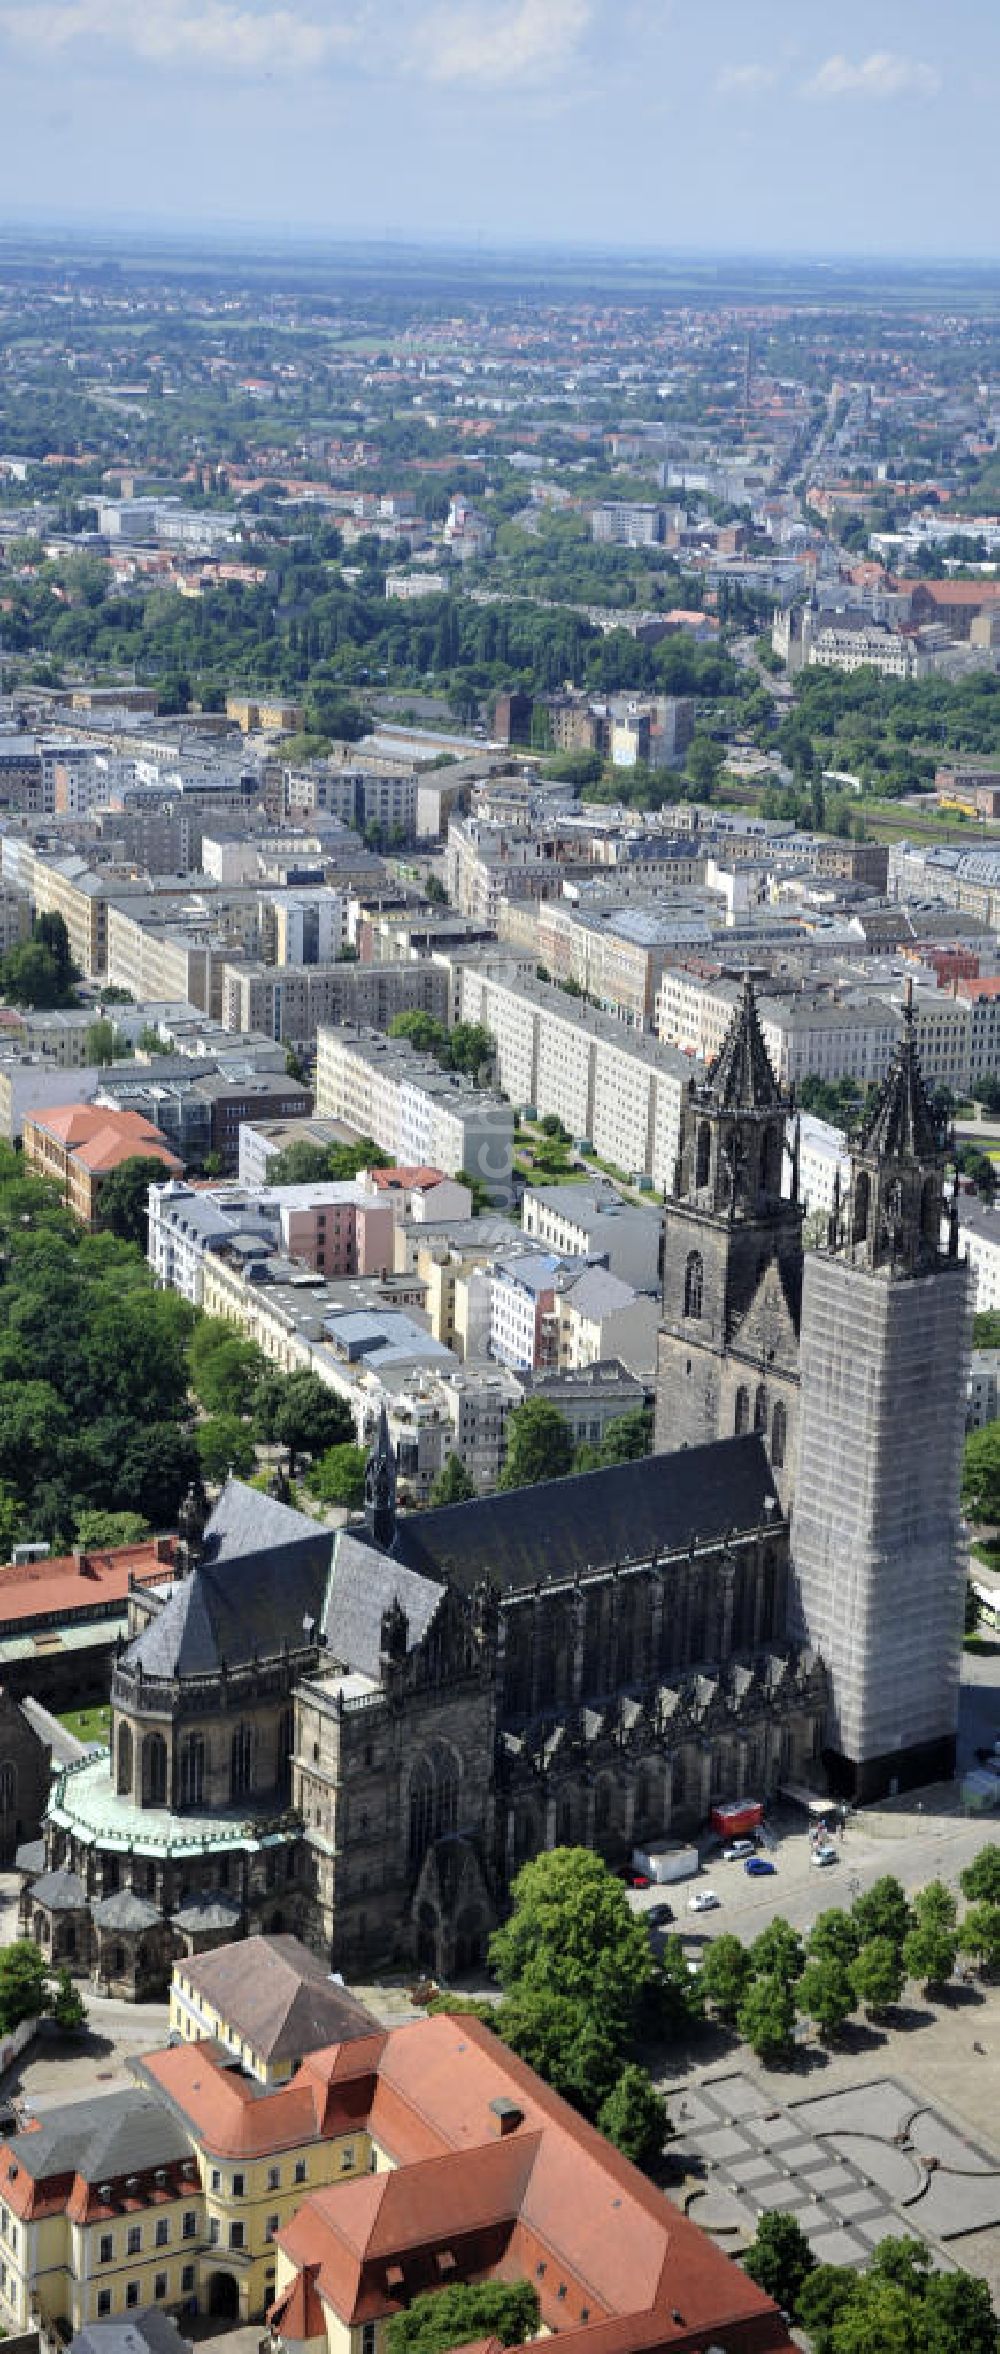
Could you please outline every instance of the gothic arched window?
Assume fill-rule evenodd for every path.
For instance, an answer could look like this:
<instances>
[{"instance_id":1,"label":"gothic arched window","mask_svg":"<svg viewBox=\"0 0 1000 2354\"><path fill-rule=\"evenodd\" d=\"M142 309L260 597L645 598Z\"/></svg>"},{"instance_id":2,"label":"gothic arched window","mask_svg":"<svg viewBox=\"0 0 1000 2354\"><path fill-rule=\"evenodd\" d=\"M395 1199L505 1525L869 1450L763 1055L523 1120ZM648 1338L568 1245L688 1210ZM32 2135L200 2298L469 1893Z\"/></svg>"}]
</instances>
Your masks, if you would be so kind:
<instances>
[{"instance_id":1,"label":"gothic arched window","mask_svg":"<svg viewBox=\"0 0 1000 2354\"><path fill-rule=\"evenodd\" d=\"M154 1806L166 1804L167 1758L166 1744L162 1734L154 1733L146 1736L142 1751L142 1800L144 1805Z\"/></svg>"},{"instance_id":2,"label":"gothic arched window","mask_svg":"<svg viewBox=\"0 0 1000 2354\"><path fill-rule=\"evenodd\" d=\"M750 1426L750 1408L749 1389L745 1384L741 1384L736 1392L734 1430L737 1436L747 1433Z\"/></svg>"},{"instance_id":3,"label":"gothic arched window","mask_svg":"<svg viewBox=\"0 0 1000 2354\"><path fill-rule=\"evenodd\" d=\"M698 1190L704 1188L709 1184L711 1161L711 1126L706 1119L698 1124L696 1139L695 1185Z\"/></svg>"},{"instance_id":4,"label":"gothic arched window","mask_svg":"<svg viewBox=\"0 0 1000 2354\"><path fill-rule=\"evenodd\" d=\"M254 1727L248 1723L239 1723L234 1730L231 1743L231 1794L233 1798L248 1795L254 1787L254 1762L255 1742Z\"/></svg>"},{"instance_id":5,"label":"gothic arched window","mask_svg":"<svg viewBox=\"0 0 1000 2354\"><path fill-rule=\"evenodd\" d=\"M4 1762L0 1767L0 1817L15 1813L17 1801L17 1766L10 1762Z\"/></svg>"},{"instance_id":6,"label":"gothic arched window","mask_svg":"<svg viewBox=\"0 0 1000 2354\"><path fill-rule=\"evenodd\" d=\"M117 1791L119 1795L130 1795L132 1790L133 1768L133 1741L130 1727L125 1722L119 1726L117 1745Z\"/></svg>"},{"instance_id":7,"label":"gothic arched window","mask_svg":"<svg viewBox=\"0 0 1000 2354\"><path fill-rule=\"evenodd\" d=\"M685 1268L684 1297L684 1316L690 1318L700 1318L702 1314L704 1281L704 1266L700 1252L694 1251L688 1255Z\"/></svg>"},{"instance_id":8,"label":"gothic arched window","mask_svg":"<svg viewBox=\"0 0 1000 2354\"><path fill-rule=\"evenodd\" d=\"M868 1234L870 1211L870 1180L866 1171L862 1170L858 1174L855 1182L852 1229L852 1240L856 1243L864 1242Z\"/></svg>"},{"instance_id":9,"label":"gothic arched window","mask_svg":"<svg viewBox=\"0 0 1000 2354\"><path fill-rule=\"evenodd\" d=\"M775 1468L784 1467L787 1438L787 1415L784 1403L780 1400L775 1403L772 1418L772 1434L771 1449L772 1463Z\"/></svg>"},{"instance_id":10,"label":"gothic arched window","mask_svg":"<svg viewBox=\"0 0 1000 2354\"><path fill-rule=\"evenodd\" d=\"M940 1240L940 1194L937 1180L933 1176L925 1179L922 1191L921 1214L921 1226L923 1238L929 1244L937 1248Z\"/></svg>"},{"instance_id":11,"label":"gothic arched window","mask_svg":"<svg viewBox=\"0 0 1000 2354\"><path fill-rule=\"evenodd\" d=\"M180 1758L180 1786L179 1803L182 1808L193 1808L202 1805L204 1798L205 1768L205 1743L202 1734L196 1733L188 1736L183 1743Z\"/></svg>"},{"instance_id":12,"label":"gothic arched window","mask_svg":"<svg viewBox=\"0 0 1000 2354\"><path fill-rule=\"evenodd\" d=\"M765 1385L761 1383L757 1386L754 1408L754 1431L758 1434L766 1433L767 1423L767 1405Z\"/></svg>"}]
</instances>

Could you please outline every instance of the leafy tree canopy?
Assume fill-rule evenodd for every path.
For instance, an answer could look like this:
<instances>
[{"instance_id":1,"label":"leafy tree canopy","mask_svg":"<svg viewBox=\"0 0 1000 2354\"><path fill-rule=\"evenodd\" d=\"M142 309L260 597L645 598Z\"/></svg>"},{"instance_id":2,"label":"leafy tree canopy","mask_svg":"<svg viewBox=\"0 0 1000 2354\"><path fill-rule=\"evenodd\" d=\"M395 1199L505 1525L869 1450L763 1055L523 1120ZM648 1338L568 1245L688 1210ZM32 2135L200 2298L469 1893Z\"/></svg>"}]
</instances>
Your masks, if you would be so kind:
<instances>
[{"instance_id":1,"label":"leafy tree canopy","mask_svg":"<svg viewBox=\"0 0 1000 2354\"><path fill-rule=\"evenodd\" d=\"M490 2281L458 2283L417 2296L406 2308L391 2317L388 2326L388 2354L448 2354L448 2349L493 2336L505 2347L519 2346L538 2332L540 2321L538 2294L531 2282L523 2280L510 2282Z\"/></svg>"},{"instance_id":2,"label":"leafy tree canopy","mask_svg":"<svg viewBox=\"0 0 1000 2354\"><path fill-rule=\"evenodd\" d=\"M568 1476L574 1464L574 1443L569 1426L558 1410L545 1399L529 1399L510 1414L507 1429L507 1457L499 1485L505 1489L514 1489Z\"/></svg>"},{"instance_id":3,"label":"leafy tree canopy","mask_svg":"<svg viewBox=\"0 0 1000 2354\"><path fill-rule=\"evenodd\" d=\"M490 1959L502 1987L543 1989L593 2008L598 2016L628 2024L655 1973L647 1930L629 1906L625 1886L593 1851L579 1848L560 1848L542 1854L521 1868L513 1884L511 1916L491 1939Z\"/></svg>"},{"instance_id":4,"label":"leafy tree canopy","mask_svg":"<svg viewBox=\"0 0 1000 2354\"><path fill-rule=\"evenodd\" d=\"M364 1503L366 1459L365 1450L350 1442L333 1445L311 1466L305 1483L324 1503L343 1507L358 1511Z\"/></svg>"},{"instance_id":5,"label":"leafy tree canopy","mask_svg":"<svg viewBox=\"0 0 1000 2354\"><path fill-rule=\"evenodd\" d=\"M452 1452L431 1486L429 1500L431 1507L440 1507L471 1500L476 1493L474 1485L459 1455Z\"/></svg>"},{"instance_id":6,"label":"leafy tree canopy","mask_svg":"<svg viewBox=\"0 0 1000 2354\"><path fill-rule=\"evenodd\" d=\"M150 1155L133 1155L108 1174L100 1189L99 1214L101 1229L115 1235L119 1240L132 1243L145 1253L148 1231L148 1195L151 1184L162 1184L168 1172L160 1160Z\"/></svg>"},{"instance_id":7,"label":"leafy tree canopy","mask_svg":"<svg viewBox=\"0 0 1000 2354\"><path fill-rule=\"evenodd\" d=\"M597 2119L601 2132L625 2155L640 2167L652 2164L661 2154L667 2130L667 2104L655 2088L647 2070L634 2063L626 2065L613 2089L600 2106Z\"/></svg>"},{"instance_id":8,"label":"leafy tree canopy","mask_svg":"<svg viewBox=\"0 0 1000 2354\"><path fill-rule=\"evenodd\" d=\"M765 2211L760 2215L754 2240L743 2259L743 2265L750 2278L786 2312L793 2313L797 2310L800 2295L807 2278L816 2270L816 2259L801 2226L794 2216L776 2211Z\"/></svg>"}]
</instances>

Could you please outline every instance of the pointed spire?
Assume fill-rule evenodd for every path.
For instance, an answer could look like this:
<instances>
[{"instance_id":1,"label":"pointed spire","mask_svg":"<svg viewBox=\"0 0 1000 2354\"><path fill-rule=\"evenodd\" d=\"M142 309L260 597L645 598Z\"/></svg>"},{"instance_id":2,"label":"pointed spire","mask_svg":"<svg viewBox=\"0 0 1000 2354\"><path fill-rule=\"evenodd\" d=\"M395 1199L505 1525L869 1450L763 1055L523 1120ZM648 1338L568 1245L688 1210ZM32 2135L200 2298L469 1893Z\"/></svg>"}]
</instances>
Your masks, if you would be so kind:
<instances>
[{"instance_id":1,"label":"pointed spire","mask_svg":"<svg viewBox=\"0 0 1000 2354\"><path fill-rule=\"evenodd\" d=\"M386 1406L382 1403L375 1438L367 1460L365 1479L365 1513L368 1532L372 1541L384 1551L391 1547L396 1531L396 1462L390 1436Z\"/></svg>"},{"instance_id":2,"label":"pointed spire","mask_svg":"<svg viewBox=\"0 0 1000 2354\"><path fill-rule=\"evenodd\" d=\"M748 972L744 977L743 990L719 1054L709 1074L708 1089L717 1107L731 1111L781 1108L781 1092L763 1039L752 980Z\"/></svg>"},{"instance_id":3,"label":"pointed spire","mask_svg":"<svg viewBox=\"0 0 1000 2354\"><path fill-rule=\"evenodd\" d=\"M904 1001L902 1034L874 1107L861 1125L860 1150L884 1158L915 1160L921 1163L936 1163L941 1156L941 1138L928 1093L920 1071L915 1045L912 981L907 979Z\"/></svg>"}]
</instances>

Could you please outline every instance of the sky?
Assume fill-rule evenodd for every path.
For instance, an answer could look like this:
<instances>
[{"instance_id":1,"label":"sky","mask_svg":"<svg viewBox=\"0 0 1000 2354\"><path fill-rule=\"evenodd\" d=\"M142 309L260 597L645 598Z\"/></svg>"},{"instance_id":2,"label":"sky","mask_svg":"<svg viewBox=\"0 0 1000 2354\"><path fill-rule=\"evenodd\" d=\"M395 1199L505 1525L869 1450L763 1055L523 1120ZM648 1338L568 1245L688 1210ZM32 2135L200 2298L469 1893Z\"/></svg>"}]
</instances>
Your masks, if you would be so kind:
<instances>
[{"instance_id":1,"label":"sky","mask_svg":"<svg viewBox=\"0 0 1000 2354\"><path fill-rule=\"evenodd\" d=\"M994 0L669 0L0 0L0 227L39 223L207 233L243 228L325 239L375 237L707 251L997 259L1000 234L1000 4Z\"/></svg>"}]
</instances>

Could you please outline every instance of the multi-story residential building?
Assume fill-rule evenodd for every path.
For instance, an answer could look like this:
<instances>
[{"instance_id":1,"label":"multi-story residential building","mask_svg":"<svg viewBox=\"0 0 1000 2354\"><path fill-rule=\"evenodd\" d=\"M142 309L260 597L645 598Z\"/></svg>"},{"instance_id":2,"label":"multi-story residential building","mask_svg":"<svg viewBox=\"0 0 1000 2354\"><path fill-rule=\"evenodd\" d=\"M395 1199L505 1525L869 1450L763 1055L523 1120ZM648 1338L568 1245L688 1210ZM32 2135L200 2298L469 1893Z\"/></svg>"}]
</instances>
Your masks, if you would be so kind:
<instances>
[{"instance_id":1,"label":"multi-story residential building","mask_svg":"<svg viewBox=\"0 0 1000 2354\"><path fill-rule=\"evenodd\" d=\"M399 1012L426 1011L442 1022L448 1019L450 1003L449 973L445 965L415 962L370 965L348 962L277 968L259 963L226 965L223 980L222 1020L227 1028L239 1031L254 1030L294 1046L311 1047L321 1024L350 1024L385 1031Z\"/></svg>"},{"instance_id":2,"label":"multi-story residential building","mask_svg":"<svg viewBox=\"0 0 1000 2354\"><path fill-rule=\"evenodd\" d=\"M332 1181L257 1190L240 1184L197 1188L175 1181L151 1188L147 1255L159 1281L181 1292L196 1305L203 1303L205 1256L259 1243L264 1254L276 1251L328 1278L386 1273L393 1267L394 1218L392 1204L369 1195L358 1183Z\"/></svg>"},{"instance_id":3,"label":"multi-story residential building","mask_svg":"<svg viewBox=\"0 0 1000 2354\"><path fill-rule=\"evenodd\" d=\"M652 1379L656 1364L660 1300L647 1293L637 1293L632 1286L598 1266L590 1266L569 1277L560 1287L554 1306L558 1331L556 1360L560 1369L571 1373L610 1358L616 1358L643 1381Z\"/></svg>"},{"instance_id":4,"label":"multi-story residential building","mask_svg":"<svg viewBox=\"0 0 1000 2354\"><path fill-rule=\"evenodd\" d=\"M661 1272L662 1217L660 1211L638 1207L623 1199L613 1186L603 1184L595 1188L574 1185L526 1188L521 1201L523 1231L562 1256L605 1261L611 1273L640 1291L656 1292Z\"/></svg>"},{"instance_id":5,"label":"multi-story residential building","mask_svg":"<svg viewBox=\"0 0 1000 2354\"><path fill-rule=\"evenodd\" d=\"M383 840L398 839L412 840L416 832L417 802L417 777L415 769L323 765L318 763L305 770L284 769L285 812L290 816L299 813L327 813L361 832L376 832Z\"/></svg>"},{"instance_id":6,"label":"multi-story residential building","mask_svg":"<svg viewBox=\"0 0 1000 2354\"><path fill-rule=\"evenodd\" d=\"M612 1017L573 999L558 988L538 981L510 983L469 966L462 971L461 1019L483 1023L496 1042L496 1076L513 1105L561 1118L573 1138L590 1142L600 1157L662 1192L673 1184L682 1093L692 1075L692 1065L672 1047L632 1033Z\"/></svg>"},{"instance_id":7,"label":"multi-story residential building","mask_svg":"<svg viewBox=\"0 0 1000 2354\"><path fill-rule=\"evenodd\" d=\"M85 1104L93 1101L105 1074L97 1066L67 1069L59 1068L40 1055L5 1047L0 1052L0 1135L12 1142L20 1141L25 1121L63 1104Z\"/></svg>"},{"instance_id":8,"label":"multi-story residential building","mask_svg":"<svg viewBox=\"0 0 1000 2354\"><path fill-rule=\"evenodd\" d=\"M960 1246L968 1260L972 1273L974 1289L973 1305L977 1314L1000 1309L1000 1214L979 1201L960 1194L957 1201Z\"/></svg>"},{"instance_id":9,"label":"multi-story residential building","mask_svg":"<svg viewBox=\"0 0 1000 2354\"><path fill-rule=\"evenodd\" d=\"M653 546L663 542L665 530L665 509L655 504L618 501L608 501L594 508L591 518L592 539L598 543L623 545L632 547Z\"/></svg>"},{"instance_id":10,"label":"multi-story residential building","mask_svg":"<svg viewBox=\"0 0 1000 2354\"><path fill-rule=\"evenodd\" d=\"M151 1067L147 1074L136 1064L122 1063L102 1073L96 1100L156 1121L184 1163L194 1166L214 1157L222 1174L237 1174L242 1124L262 1119L294 1119L312 1110L312 1095L301 1082L260 1067L255 1055L232 1055L199 1062L197 1058L174 1059Z\"/></svg>"},{"instance_id":11,"label":"multi-story residential building","mask_svg":"<svg viewBox=\"0 0 1000 2354\"><path fill-rule=\"evenodd\" d=\"M624 1417L653 1410L653 1387L627 1369L619 1359L598 1360L573 1370L544 1371L520 1378L524 1397L538 1398L555 1407L568 1424L576 1446L600 1446L610 1425Z\"/></svg>"},{"instance_id":12,"label":"multi-story residential building","mask_svg":"<svg viewBox=\"0 0 1000 2354\"><path fill-rule=\"evenodd\" d=\"M532 1371L558 1364L558 1324L556 1302L559 1278L570 1273L568 1264L553 1254L534 1252L494 1258L487 1271L489 1305L488 1354L498 1362L516 1370Z\"/></svg>"},{"instance_id":13,"label":"multi-story residential building","mask_svg":"<svg viewBox=\"0 0 1000 2354\"><path fill-rule=\"evenodd\" d=\"M464 1171L477 1177L494 1199L509 1198L513 1162L513 1119L511 1106L499 1096L458 1081L442 1071L431 1056L418 1054L403 1041L387 1039L372 1031L322 1028L317 1033L316 1110L342 1120L361 1135L368 1135L401 1164L433 1166L452 1176Z\"/></svg>"},{"instance_id":14,"label":"multi-story residential building","mask_svg":"<svg viewBox=\"0 0 1000 2354\"><path fill-rule=\"evenodd\" d=\"M589 897L578 907L556 900L541 902L535 913L534 943L537 960L557 983L573 982L591 1002L640 1031L653 1027L657 989L668 963L693 949L710 950L715 928L703 898L685 905L683 888L677 890L676 903L630 904L612 888L605 903L597 904ZM510 934L512 916L520 903L502 902L500 914L501 932Z\"/></svg>"},{"instance_id":15,"label":"multi-story residential building","mask_svg":"<svg viewBox=\"0 0 1000 2354\"><path fill-rule=\"evenodd\" d=\"M172 1176L181 1175L181 1165L158 1128L138 1115L78 1101L24 1120L23 1147L26 1163L57 1184L69 1209L82 1223L93 1229L97 1224L102 1190L110 1175L126 1161L138 1157L157 1162Z\"/></svg>"}]
</instances>

